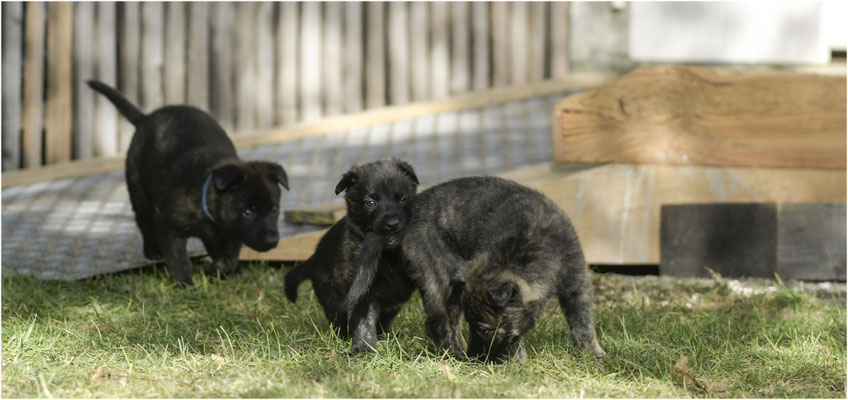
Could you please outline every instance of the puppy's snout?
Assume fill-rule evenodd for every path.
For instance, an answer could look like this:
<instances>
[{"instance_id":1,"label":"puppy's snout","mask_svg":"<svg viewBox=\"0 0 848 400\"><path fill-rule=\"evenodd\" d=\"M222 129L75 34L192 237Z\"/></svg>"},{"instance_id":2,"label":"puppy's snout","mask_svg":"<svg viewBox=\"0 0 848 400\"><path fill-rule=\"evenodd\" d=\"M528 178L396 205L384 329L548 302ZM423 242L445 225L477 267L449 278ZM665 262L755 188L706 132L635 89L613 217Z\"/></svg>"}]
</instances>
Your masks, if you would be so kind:
<instances>
[{"instance_id":1,"label":"puppy's snout","mask_svg":"<svg viewBox=\"0 0 848 400\"><path fill-rule=\"evenodd\" d=\"M279 235L277 231L270 231L265 233L265 242L269 245L275 245L278 243L279 239Z\"/></svg>"},{"instance_id":2,"label":"puppy's snout","mask_svg":"<svg viewBox=\"0 0 848 400\"><path fill-rule=\"evenodd\" d=\"M397 217L389 217L385 222L385 226L387 230L392 231L397 230L400 226L401 222L399 218Z\"/></svg>"}]
</instances>

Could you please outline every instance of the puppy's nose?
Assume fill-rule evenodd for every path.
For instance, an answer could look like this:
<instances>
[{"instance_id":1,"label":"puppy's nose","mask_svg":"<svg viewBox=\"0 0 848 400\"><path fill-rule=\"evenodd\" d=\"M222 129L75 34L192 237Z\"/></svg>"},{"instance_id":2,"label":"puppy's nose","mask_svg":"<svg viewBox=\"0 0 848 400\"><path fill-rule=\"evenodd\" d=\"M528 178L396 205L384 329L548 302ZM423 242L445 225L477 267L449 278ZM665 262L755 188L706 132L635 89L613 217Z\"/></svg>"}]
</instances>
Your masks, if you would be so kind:
<instances>
[{"instance_id":1,"label":"puppy's nose","mask_svg":"<svg viewBox=\"0 0 848 400\"><path fill-rule=\"evenodd\" d=\"M265 239L266 243L273 244L277 243L279 241L279 237L278 232L274 231L273 231L266 233Z\"/></svg>"},{"instance_id":2,"label":"puppy's nose","mask_svg":"<svg viewBox=\"0 0 848 400\"><path fill-rule=\"evenodd\" d=\"M385 223L385 227L390 230L394 230L398 228L400 226L400 222L399 218L395 217L394 217L387 219Z\"/></svg>"}]
</instances>

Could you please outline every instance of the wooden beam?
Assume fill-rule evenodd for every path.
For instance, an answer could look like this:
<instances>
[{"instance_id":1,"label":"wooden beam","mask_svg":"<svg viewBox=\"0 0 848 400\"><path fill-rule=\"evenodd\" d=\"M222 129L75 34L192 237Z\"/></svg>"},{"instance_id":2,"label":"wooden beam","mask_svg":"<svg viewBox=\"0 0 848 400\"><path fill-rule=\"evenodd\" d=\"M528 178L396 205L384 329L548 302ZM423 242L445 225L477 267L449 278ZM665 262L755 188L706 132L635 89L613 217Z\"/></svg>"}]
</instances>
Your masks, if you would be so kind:
<instances>
[{"instance_id":1,"label":"wooden beam","mask_svg":"<svg viewBox=\"0 0 848 400\"><path fill-rule=\"evenodd\" d=\"M422 102L363 111L359 113L326 118L312 123L300 123L289 127L275 128L244 133L232 139L237 147L247 147L298 139L354 129L444 112L485 107L487 105L533 97L539 97L567 91L595 87L611 80L614 75L603 73L583 73L573 75L564 80L549 80L516 87L498 88L464 94L443 100ZM60 164L27 170L4 172L2 176L2 187L28 184L36 182L111 171L123 167L123 157L116 158L101 158Z\"/></svg>"},{"instance_id":2,"label":"wooden beam","mask_svg":"<svg viewBox=\"0 0 848 400\"><path fill-rule=\"evenodd\" d=\"M2 75L6 84L2 85L2 171L17 170L20 166L21 114L22 107L21 94L21 69L23 53L22 45L23 21L23 2L2 2Z\"/></svg>"},{"instance_id":3,"label":"wooden beam","mask_svg":"<svg viewBox=\"0 0 848 400\"><path fill-rule=\"evenodd\" d=\"M74 5L74 44L73 48L74 58L73 70L74 78L74 110L73 155L74 159L91 159L94 149L93 144L95 101L99 94L89 88L85 82L95 77L96 48L95 21L95 2L79 2Z\"/></svg>"},{"instance_id":4,"label":"wooden beam","mask_svg":"<svg viewBox=\"0 0 848 400\"><path fill-rule=\"evenodd\" d=\"M289 261L300 261L308 259L313 253L318 242L327 230L321 230L319 231L307 233L284 238L278 243L277 247L267 252L258 252L245 246L241 249L240 260L250 260Z\"/></svg>"},{"instance_id":5,"label":"wooden beam","mask_svg":"<svg viewBox=\"0 0 848 400\"><path fill-rule=\"evenodd\" d=\"M209 98L209 60L210 4L202 2L191 2L189 13L188 40L187 92L187 103L206 111L210 111Z\"/></svg>"},{"instance_id":6,"label":"wooden beam","mask_svg":"<svg viewBox=\"0 0 848 400\"><path fill-rule=\"evenodd\" d=\"M459 1L450 3L451 11L451 16L450 20L451 32L450 60L451 64L450 77L450 92L453 94L465 92L469 90L471 81L470 76L471 66L469 44L471 35L470 2Z\"/></svg>"},{"instance_id":7,"label":"wooden beam","mask_svg":"<svg viewBox=\"0 0 848 400\"><path fill-rule=\"evenodd\" d=\"M277 38L278 48L276 53L277 71L276 104L278 111L275 116L275 123L280 126L286 126L295 123L298 118L298 94L297 90L298 64L297 50L299 41L298 36L299 31L298 22L298 4L294 2L284 2L279 4L279 10L277 24Z\"/></svg>"},{"instance_id":8,"label":"wooden beam","mask_svg":"<svg viewBox=\"0 0 848 400\"><path fill-rule=\"evenodd\" d=\"M736 70L687 67L645 67L601 88L571 96L556 104L554 114L554 156L556 162L624 162L693 165L770 166L845 168L846 128L846 78L788 73L744 72Z\"/></svg>"},{"instance_id":9,"label":"wooden beam","mask_svg":"<svg viewBox=\"0 0 848 400\"><path fill-rule=\"evenodd\" d=\"M594 264L632 265L637 264L660 264L660 209L663 204L684 204L717 202L846 202L846 170L807 168L754 168L613 164L549 164L508 173L503 176L538 190L549 198L569 215L579 235L588 262ZM293 243L284 238L275 250L255 256L262 258L288 261L301 260L292 256L296 250L307 257L312 253L302 248L313 249L321 235L315 232L312 243L301 237L294 242L298 249L291 249Z\"/></svg>"},{"instance_id":10,"label":"wooden beam","mask_svg":"<svg viewBox=\"0 0 848 400\"><path fill-rule=\"evenodd\" d=\"M450 90L449 31L449 5L445 2L437 1L429 3L431 12L430 19L430 34L431 40L429 54L430 52L430 96L434 99L442 99L448 97Z\"/></svg>"},{"instance_id":11,"label":"wooden beam","mask_svg":"<svg viewBox=\"0 0 848 400\"><path fill-rule=\"evenodd\" d=\"M71 157L72 109L72 89L73 85L72 76L73 13L72 4L67 2L57 2L49 4L48 10L47 55L47 96L45 118L45 163L50 164L70 161Z\"/></svg>"},{"instance_id":12,"label":"wooden beam","mask_svg":"<svg viewBox=\"0 0 848 400\"><path fill-rule=\"evenodd\" d=\"M385 34L384 30L385 12L385 4L381 2L369 2L364 5L366 9L366 23L365 88L365 108L372 108L382 107L386 105L385 86Z\"/></svg>"},{"instance_id":13,"label":"wooden beam","mask_svg":"<svg viewBox=\"0 0 848 400\"><path fill-rule=\"evenodd\" d=\"M121 4L123 11L120 21L120 56L119 90L132 104L141 104L139 96L140 54L141 44L140 39L141 31L139 2L126 2ZM119 154L124 154L128 148L135 130L134 126L124 118L118 118L118 140Z\"/></svg>"},{"instance_id":14,"label":"wooden beam","mask_svg":"<svg viewBox=\"0 0 848 400\"><path fill-rule=\"evenodd\" d=\"M274 103L274 66L276 46L274 40L273 22L274 4L270 2L261 2L256 5L254 29L256 37L260 39L255 41L254 53L256 70L255 75L254 97L256 106L256 124L258 128L266 128L274 125L273 117L277 109Z\"/></svg>"},{"instance_id":15,"label":"wooden beam","mask_svg":"<svg viewBox=\"0 0 848 400\"><path fill-rule=\"evenodd\" d=\"M162 105L169 104L186 104L186 85L187 81L186 70L187 63L186 52L186 13L187 3L179 2L167 2L166 7L166 14L165 35L166 39L164 43L165 48L164 77L165 82L164 89L164 101Z\"/></svg>"},{"instance_id":16,"label":"wooden beam","mask_svg":"<svg viewBox=\"0 0 848 400\"><path fill-rule=\"evenodd\" d=\"M97 9L97 79L102 82L112 87L117 87L117 59L116 2L97 2ZM94 155L98 157L108 157L115 156L118 152L118 124L119 112L115 107L105 96L97 94L95 98L95 108Z\"/></svg>"},{"instance_id":17,"label":"wooden beam","mask_svg":"<svg viewBox=\"0 0 848 400\"><path fill-rule=\"evenodd\" d=\"M410 96L409 61L409 38L408 34L409 20L407 9L408 4L404 2L389 2L388 7L388 33L387 37L388 47L389 91L389 98L390 104L397 105L409 102Z\"/></svg>"},{"instance_id":18,"label":"wooden beam","mask_svg":"<svg viewBox=\"0 0 848 400\"><path fill-rule=\"evenodd\" d=\"M43 86L45 27L45 3L37 2L27 2L25 15L26 21L24 81L23 92L22 162L25 169L42 165L42 131L44 126L43 115Z\"/></svg>"},{"instance_id":19,"label":"wooden beam","mask_svg":"<svg viewBox=\"0 0 848 400\"><path fill-rule=\"evenodd\" d=\"M343 77L342 73L343 65L342 61L343 43L342 33L343 27L342 21L343 4L339 2L325 2L324 7L324 21L322 46L323 50L322 66L323 70L322 83L322 96L324 103L324 115L333 116L342 113L342 85Z\"/></svg>"},{"instance_id":20,"label":"wooden beam","mask_svg":"<svg viewBox=\"0 0 848 400\"><path fill-rule=\"evenodd\" d=\"M363 106L363 97L362 93L363 71L362 11L363 5L359 2L345 2L344 27L344 63L343 67L344 71L344 102L343 106L346 113L362 111Z\"/></svg>"},{"instance_id":21,"label":"wooden beam","mask_svg":"<svg viewBox=\"0 0 848 400\"><path fill-rule=\"evenodd\" d=\"M234 11L234 4L229 2L218 2L212 4L211 31L212 35L211 56L211 77L210 100L211 113L215 118L228 133L232 133L235 119L234 115L233 96L234 90L232 61L233 43Z\"/></svg>"}]
</instances>

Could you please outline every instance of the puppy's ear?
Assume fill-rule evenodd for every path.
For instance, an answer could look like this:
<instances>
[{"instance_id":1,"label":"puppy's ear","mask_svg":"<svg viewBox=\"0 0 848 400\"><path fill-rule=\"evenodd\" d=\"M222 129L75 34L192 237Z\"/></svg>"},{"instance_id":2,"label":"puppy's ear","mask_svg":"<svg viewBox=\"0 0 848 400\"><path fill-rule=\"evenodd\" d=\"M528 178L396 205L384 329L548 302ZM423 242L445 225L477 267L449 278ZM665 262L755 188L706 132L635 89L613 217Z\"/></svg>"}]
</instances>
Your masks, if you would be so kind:
<instances>
[{"instance_id":1,"label":"puppy's ear","mask_svg":"<svg viewBox=\"0 0 848 400\"><path fill-rule=\"evenodd\" d=\"M395 160L398 167L402 172L406 175L417 185L419 184L419 181L412 166L408 163L403 161Z\"/></svg>"},{"instance_id":2,"label":"puppy's ear","mask_svg":"<svg viewBox=\"0 0 848 400\"><path fill-rule=\"evenodd\" d=\"M517 284L512 281L504 281L488 289L487 293L490 304L497 308L504 308L506 305L514 303L521 300L520 290Z\"/></svg>"},{"instance_id":3,"label":"puppy's ear","mask_svg":"<svg viewBox=\"0 0 848 400\"><path fill-rule=\"evenodd\" d=\"M357 173L350 171L343 175L342 179L340 180L335 188L335 194L337 195L344 191L350 187L355 184L358 178Z\"/></svg>"},{"instance_id":4,"label":"puppy's ear","mask_svg":"<svg viewBox=\"0 0 848 400\"><path fill-rule=\"evenodd\" d=\"M246 176L245 172L241 166L236 164L227 164L217 168L212 171L212 179L216 189L220 191L225 190L242 182L243 182Z\"/></svg>"},{"instance_id":5,"label":"puppy's ear","mask_svg":"<svg viewBox=\"0 0 848 400\"><path fill-rule=\"evenodd\" d=\"M283 167L279 164L272 162L263 162L270 176L276 183L281 185L287 190L289 190L289 185L287 175Z\"/></svg>"}]
</instances>

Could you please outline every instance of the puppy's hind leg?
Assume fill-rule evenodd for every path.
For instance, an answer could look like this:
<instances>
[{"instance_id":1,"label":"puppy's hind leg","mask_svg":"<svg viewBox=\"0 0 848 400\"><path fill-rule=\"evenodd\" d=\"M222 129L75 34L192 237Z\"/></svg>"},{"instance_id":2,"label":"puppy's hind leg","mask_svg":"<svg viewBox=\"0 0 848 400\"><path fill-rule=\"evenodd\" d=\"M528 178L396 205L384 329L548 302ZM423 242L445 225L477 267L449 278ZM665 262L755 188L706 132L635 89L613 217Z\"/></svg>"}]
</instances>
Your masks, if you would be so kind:
<instances>
[{"instance_id":1,"label":"puppy's hind leg","mask_svg":"<svg viewBox=\"0 0 848 400\"><path fill-rule=\"evenodd\" d=\"M559 288L558 299L569 326L573 344L582 351L592 351L595 357L604 357L605 353L597 341L592 306L592 282L587 276L585 265L580 269L572 271L572 275L562 280L570 283Z\"/></svg>"},{"instance_id":2,"label":"puppy's hind leg","mask_svg":"<svg viewBox=\"0 0 848 400\"><path fill-rule=\"evenodd\" d=\"M155 210L153 206L138 186L128 179L128 190L131 203L135 216L137 224L142 234L144 254L145 258L153 260L160 259L163 255L154 234L154 226Z\"/></svg>"}]
</instances>

